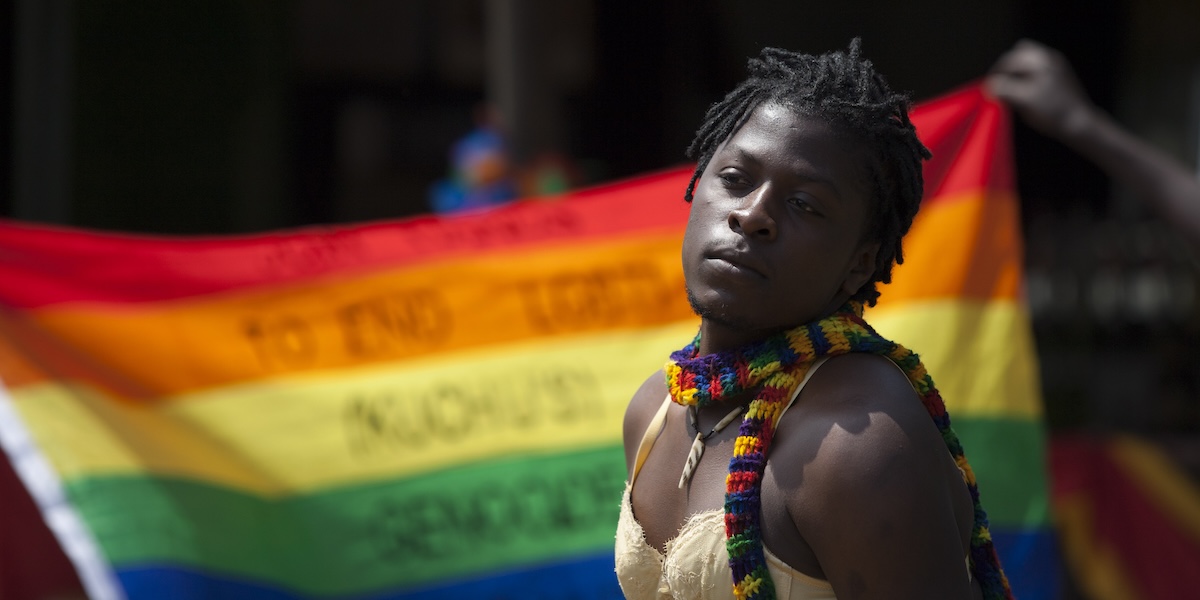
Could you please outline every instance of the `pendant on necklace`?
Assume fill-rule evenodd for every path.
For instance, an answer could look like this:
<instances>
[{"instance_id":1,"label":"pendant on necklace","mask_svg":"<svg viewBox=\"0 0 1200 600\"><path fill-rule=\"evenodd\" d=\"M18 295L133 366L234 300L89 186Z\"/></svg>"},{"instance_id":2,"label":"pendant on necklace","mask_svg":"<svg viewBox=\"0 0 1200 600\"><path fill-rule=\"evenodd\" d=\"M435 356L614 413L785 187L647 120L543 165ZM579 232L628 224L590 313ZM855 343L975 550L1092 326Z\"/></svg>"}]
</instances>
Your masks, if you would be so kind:
<instances>
[{"instance_id":1,"label":"pendant on necklace","mask_svg":"<svg viewBox=\"0 0 1200 600\"><path fill-rule=\"evenodd\" d=\"M688 407L688 415L691 421L692 427L696 429L696 436L691 447L678 484L678 489L683 489L688 483L704 452L704 443L708 438L722 430L741 414L746 406L739 406L729 413L722 419L706 434L700 432L697 408L693 405Z\"/></svg>"},{"instance_id":2,"label":"pendant on necklace","mask_svg":"<svg viewBox=\"0 0 1200 600\"><path fill-rule=\"evenodd\" d=\"M703 434L698 432L691 447L678 484L678 489L683 489L690 479L704 452L704 438Z\"/></svg>"}]
</instances>

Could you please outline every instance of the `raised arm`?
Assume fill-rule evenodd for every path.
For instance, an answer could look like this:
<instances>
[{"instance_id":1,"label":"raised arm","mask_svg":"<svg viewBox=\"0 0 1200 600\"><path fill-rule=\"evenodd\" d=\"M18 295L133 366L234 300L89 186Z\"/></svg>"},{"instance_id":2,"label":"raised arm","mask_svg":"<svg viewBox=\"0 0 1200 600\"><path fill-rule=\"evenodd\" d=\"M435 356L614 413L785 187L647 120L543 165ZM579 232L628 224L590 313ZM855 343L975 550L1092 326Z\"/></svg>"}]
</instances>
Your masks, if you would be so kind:
<instances>
[{"instance_id":1,"label":"raised arm","mask_svg":"<svg viewBox=\"0 0 1200 600\"><path fill-rule=\"evenodd\" d=\"M1090 101L1067 60L1057 51L1037 42L1023 40L996 62L985 81L992 94L1008 104L1035 130L1058 140L1095 163L1117 182L1130 188L1166 221L1173 224L1196 247L1200 247L1200 179L1183 164L1129 132L1104 111Z\"/></svg>"}]
</instances>

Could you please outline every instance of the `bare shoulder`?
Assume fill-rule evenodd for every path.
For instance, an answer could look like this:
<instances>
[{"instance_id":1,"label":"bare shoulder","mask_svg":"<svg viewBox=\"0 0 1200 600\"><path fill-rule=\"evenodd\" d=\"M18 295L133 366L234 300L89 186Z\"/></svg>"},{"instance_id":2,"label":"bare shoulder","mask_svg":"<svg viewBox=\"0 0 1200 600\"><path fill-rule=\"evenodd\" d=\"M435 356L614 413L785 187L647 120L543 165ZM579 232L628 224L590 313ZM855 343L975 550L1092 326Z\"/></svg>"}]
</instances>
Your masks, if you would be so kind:
<instances>
[{"instance_id":1,"label":"bare shoulder","mask_svg":"<svg viewBox=\"0 0 1200 600\"><path fill-rule=\"evenodd\" d=\"M911 438L913 443L926 443L944 452L940 436L906 375L886 357L870 354L855 353L831 358L812 378L793 409L785 415L785 421L795 421L787 427L802 427L812 432L813 427L826 430L815 440L808 435L800 437L819 442L824 455L814 458L823 459L864 461L864 468L887 457L887 453L874 452Z\"/></svg>"},{"instance_id":2,"label":"bare shoulder","mask_svg":"<svg viewBox=\"0 0 1200 600\"><path fill-rule=\"evenodd\" d=\"M883 356L852 354L833 358L816 373L779 426L777 444L772 453L777 479L798 532L812 549L839 596L869 598L962 597L969 589L963 566L963 554L946 473L948 454L940 435L905 375Z\"/></svg>"},{"instance_id":3,"label":"bare shoulder","mask_svg":"<svg viewBox=\"0 0 1200 600\"><path fill-rule=\"evenodd\" d=\"M627 473L632 473L632 468L638 445L651 421L662 403L668 392L663 371L659 370L645 380L633 396L625 411L623 426L623 435L627 469Z\"/></svg>"}]
</instances>

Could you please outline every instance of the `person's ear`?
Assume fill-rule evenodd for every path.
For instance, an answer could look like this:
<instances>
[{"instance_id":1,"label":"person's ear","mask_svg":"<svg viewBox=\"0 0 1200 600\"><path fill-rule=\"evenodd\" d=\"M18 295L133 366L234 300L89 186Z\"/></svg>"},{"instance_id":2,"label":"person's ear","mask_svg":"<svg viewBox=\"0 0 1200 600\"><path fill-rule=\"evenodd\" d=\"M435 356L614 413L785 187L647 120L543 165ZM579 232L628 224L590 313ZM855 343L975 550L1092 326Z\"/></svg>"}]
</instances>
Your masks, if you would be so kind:
<instances>
[{"instance_id":1,"label":"person's ear","mask_svg":"<svg viewBox=\"0 0 1200 600\"><path fill-rule=\"evenodd\" d=\"M865 242L857 248L848 265L846 275L843 282L843 292L851 296L855 295L865 284L873 279L876 269L876 258L881 246L880 242Z\"/></svg>"}]
</instances>

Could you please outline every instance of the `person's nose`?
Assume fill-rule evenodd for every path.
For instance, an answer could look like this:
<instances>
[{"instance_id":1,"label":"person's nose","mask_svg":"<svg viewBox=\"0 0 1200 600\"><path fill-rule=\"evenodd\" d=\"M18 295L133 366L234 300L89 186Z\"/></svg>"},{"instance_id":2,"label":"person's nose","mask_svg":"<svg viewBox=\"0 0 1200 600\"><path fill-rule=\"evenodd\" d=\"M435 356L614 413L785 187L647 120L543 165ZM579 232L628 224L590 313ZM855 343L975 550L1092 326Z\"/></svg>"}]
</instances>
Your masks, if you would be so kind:
<instances>
[{"instance_id":1,"label":"person's nose","mask_svg":"<svg viewBox=\"0 0 1200 600\"><path fill-rule=\"evenodd\" d=\"M777 225L770 211L771 190L769 185L762 185L739 199L740 203L730 211L728 222L731 229L746 236L764 238L769 241L774 239L777 231Z\"/></svg>"}]
</instances>

